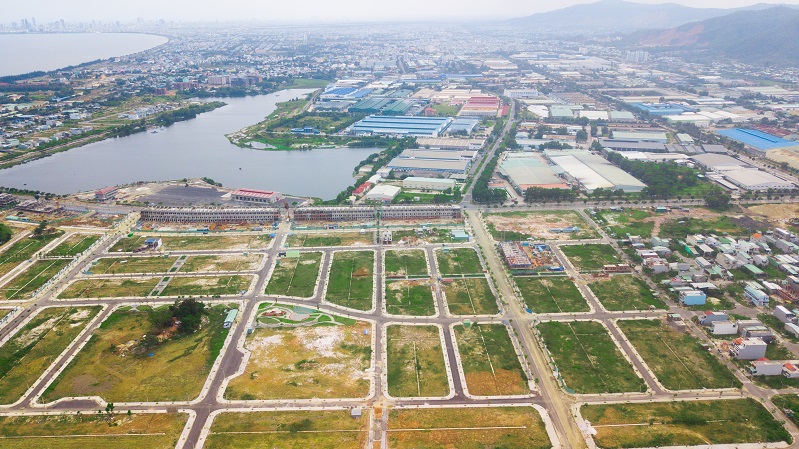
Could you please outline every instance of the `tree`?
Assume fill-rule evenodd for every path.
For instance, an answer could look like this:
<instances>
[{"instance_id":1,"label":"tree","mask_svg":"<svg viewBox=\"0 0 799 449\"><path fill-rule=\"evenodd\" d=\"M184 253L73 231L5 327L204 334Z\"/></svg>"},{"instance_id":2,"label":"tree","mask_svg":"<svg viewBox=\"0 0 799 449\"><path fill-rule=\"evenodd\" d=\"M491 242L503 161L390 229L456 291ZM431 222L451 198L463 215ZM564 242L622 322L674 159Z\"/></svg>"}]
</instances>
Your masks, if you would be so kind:
<instances>
[{"instance_id":1,"label":"tree","mask_svg":"<svg viewBox=\"0 0 799 449\"><path fill-rule=\"evenodd\" d=\"M588 137L587 131L583 130L578 130L576 134L576 140L579 142L583 142L587 141Z\"/></svg>"},{"instance_id":2,"label":"tree","mask_svg":"<svg viewBox=\"0 0 799 449\"><path fill-rule=\"evenodd\" d=\"M7 226L1 223L0 224L0 245L10 240L13 233L10 227Z\"/></svg>"},{"instance_id":3,"label":"tree","mask_svg":"<svg viewBox=\"0 0 799 449\"><path fill-rule=\"evenodd\" d=\"M731 197L720 187L716 186L712 186L712 188L708 190L705 196L705 201L707 206L712 209L719 210L725 210L729 208L731 203Z\"/></svg>"},{"instance_id":4,"label":"tree","mask_svg":"<svg viewBox=\"0 0 799 449\"><path fill-rule=\"evenodd\" d=\"M39 224L34 230L34 234L35 236L39 236L43 234L47 225L47 220L42 220Z\"/></svg>"}]
</instances>

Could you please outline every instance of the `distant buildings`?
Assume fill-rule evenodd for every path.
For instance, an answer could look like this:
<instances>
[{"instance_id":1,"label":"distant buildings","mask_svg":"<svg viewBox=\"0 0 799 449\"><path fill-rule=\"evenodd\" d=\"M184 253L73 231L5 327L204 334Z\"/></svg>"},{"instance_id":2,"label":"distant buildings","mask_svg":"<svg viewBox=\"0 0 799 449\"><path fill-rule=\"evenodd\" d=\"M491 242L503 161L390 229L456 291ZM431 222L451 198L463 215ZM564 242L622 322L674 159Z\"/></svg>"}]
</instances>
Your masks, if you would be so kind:
<instances>
[{"instance_id":1,"label":"distant buildings","mask_svg":"<svg viewBox=\"0 0 799 449\"><path fill-rule=\"evenodd\" d=\"M272 204L280 201L284 198L279 192L248 189L239 189L231 193L233 200L250 203L261 204Z\"/></svg>"}]
</instances>

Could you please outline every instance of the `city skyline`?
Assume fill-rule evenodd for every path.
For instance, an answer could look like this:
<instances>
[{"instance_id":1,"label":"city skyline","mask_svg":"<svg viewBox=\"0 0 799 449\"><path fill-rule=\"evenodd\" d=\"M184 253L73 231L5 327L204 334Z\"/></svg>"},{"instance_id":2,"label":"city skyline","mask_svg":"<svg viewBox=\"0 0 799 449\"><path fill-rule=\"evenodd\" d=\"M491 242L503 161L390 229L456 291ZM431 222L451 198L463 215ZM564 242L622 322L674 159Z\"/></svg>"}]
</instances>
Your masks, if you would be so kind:
<instances>
[{"instance_id":1,"label":"city skyline","mask_svg":"<svg viewBox=\"0 0 799 449\"><path fill-rule=\"evenodd\" d=\"M223 4L204 2L187 2L182 0L166 3L149 0L119 5L95 0L84 0L78 5L48 0L35 0L21 4L11 4L4 7L4 22L36 19L40 24L64 19L68 21L131 21L141 17L146 20L211 21L230 21L249 20L269 22L316 22L363 21L471 21L506 19L555 10L578 4L593 3L593 0L562 0L545 4L532 3L522 0L500 0L487 12L483 3L472 0L439 2L434 4L420 0L410 0L401 4L383 4L376 8L369 0L350 0L335 2L312 0L305 2L303 10L298 9L292 4L261 4L245 0L232 0ZM672 3L699 8L733 8L749 6L758 3L789 4L799 4L799 0L757 2L750 0L680 0ZM635 3L659 4L665 2L658 0L639 0Z\"/></svg>"}]
</instances>

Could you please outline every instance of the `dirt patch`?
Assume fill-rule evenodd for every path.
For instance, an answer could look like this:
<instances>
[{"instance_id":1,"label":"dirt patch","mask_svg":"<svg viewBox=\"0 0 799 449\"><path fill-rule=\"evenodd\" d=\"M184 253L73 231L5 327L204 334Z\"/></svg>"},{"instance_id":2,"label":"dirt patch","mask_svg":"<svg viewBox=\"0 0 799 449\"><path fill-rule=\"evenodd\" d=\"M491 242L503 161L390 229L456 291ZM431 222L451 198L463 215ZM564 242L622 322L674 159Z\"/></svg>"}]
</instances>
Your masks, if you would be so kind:
<instances>
[{"instance_id":1,"label":"dirt patch","mask_svg":"<svg viewBox=\"0 0 799 449\"><path fill-rule=\"evenodd\" d=\"M361 278L366 277L370 277L371 275L371 271L366 268L361 268L353 272L352 277Z\"/></svg>"},{"instance_id":2,"label":"dirt patch","mask_svg":"<svg viewBox=\"0 0 799 449\"><path fill-rule=\"evenodd\" d=\"M780 227L785 227L789 225L799 226L799 204L765 204L750 207L746 209L756 217L764 219Z\"/></svg>"}]
</instances>

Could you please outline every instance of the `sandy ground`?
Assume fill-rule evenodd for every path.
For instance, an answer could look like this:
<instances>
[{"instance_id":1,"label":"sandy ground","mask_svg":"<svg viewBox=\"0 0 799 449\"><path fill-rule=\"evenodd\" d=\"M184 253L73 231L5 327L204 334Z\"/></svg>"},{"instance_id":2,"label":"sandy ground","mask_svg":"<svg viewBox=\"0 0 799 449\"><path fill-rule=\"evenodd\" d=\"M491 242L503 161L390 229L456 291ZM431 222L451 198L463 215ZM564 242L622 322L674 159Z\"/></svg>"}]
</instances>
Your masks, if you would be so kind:
<instances>
[{"instance_id":1,"label":"sandy ground","mask_svg":"<svg viewBox=\"0 0 799 449\"><path fill-rule=\"evenodd\" d=\"M752 213L764 218L781 227L784 227L790 223L793 218L795 225L799 224L799 204L767 204L749 207L747 210Z\"/></svg>"},{"instance_id":2,"label":"sandy ground","mask_svg":"<svg viewBox=\"0 0 799 449\"><path fill-rule=\"evenodd\" d=\"M500 215L486 214L483 218L488 222L493 224L498 231L507 231L516 232L529 235L535 238L543 238L549 240L572 240L571 234L567 234L550 232L552 228L563 228L577 225L581 230L587 226L577 214L556 214L536 213L525 216L504 216Z\"/></svg>"},{"instance_id":3,"label":"sandy ground","mask_svg":"<svg viewBox=\"0 0 799 449\"><path fill-rule=\"evenodd\" d=\"M781 149L774 150L767 151L767 158L774 161L781 163L782 162L787 162L791 167L799 169L799 150Z\"/></svg>"}]
</instances>

